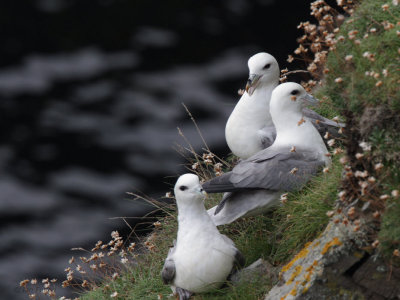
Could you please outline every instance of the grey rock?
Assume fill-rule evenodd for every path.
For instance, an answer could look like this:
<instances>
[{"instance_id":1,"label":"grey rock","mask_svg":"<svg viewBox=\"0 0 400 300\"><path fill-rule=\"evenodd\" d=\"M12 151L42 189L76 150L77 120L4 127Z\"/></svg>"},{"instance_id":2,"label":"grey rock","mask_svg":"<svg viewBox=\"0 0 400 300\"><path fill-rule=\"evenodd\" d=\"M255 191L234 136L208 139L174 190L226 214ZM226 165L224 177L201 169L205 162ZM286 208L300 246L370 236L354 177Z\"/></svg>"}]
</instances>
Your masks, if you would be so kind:
<instances>
[{"instance_id":1,"label":"grey rock","mask_svg":"<svg viewBox=\"0 0 400 300\"><path fill-rule=\"evenodd\" d=\"M272 288L266 296L265 300L283 299L288 300L298 299L305 300L318 300L322 299L337 300L371 300L396 299L400 293L400 269L392 265L389 269L383 261L362 250L366 244L366 235L354 229L351 223L340 222L336 225L332 220L321 236L305 246L280 272L280 282ZM335 216L336 221L342 216Z\"/></svg>"}]
</instances>

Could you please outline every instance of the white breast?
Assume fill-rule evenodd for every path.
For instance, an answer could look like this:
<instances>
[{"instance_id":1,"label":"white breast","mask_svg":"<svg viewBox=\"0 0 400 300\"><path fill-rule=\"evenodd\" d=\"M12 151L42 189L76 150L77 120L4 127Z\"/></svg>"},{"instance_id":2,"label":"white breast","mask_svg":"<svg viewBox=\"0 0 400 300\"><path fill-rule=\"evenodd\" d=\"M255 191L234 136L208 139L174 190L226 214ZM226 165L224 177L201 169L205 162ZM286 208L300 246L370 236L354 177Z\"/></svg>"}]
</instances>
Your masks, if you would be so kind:
<instances>
[{"instance_id":1,"label":"white breast","mask_svg":"<svg viewBox=\"0 0 400 300\"><path fill-rule=\"evenodd\" d=\"M174 285L187 290L198 293L212 290L221 286L226 280L232 269L235 253L235 248L230 244L226 243L220 234L216 235L215 232L210 232L198 230L192 230L179 240L174 255L174 259L176 270L176 275L174 281Z\"/></svg>"},{"instance_id":2,"label":"white breast","mask_svg":"<svg viewBox=\"0 0 400 300\"><path fill-rule=\"evenodd\" d=\"M310 121L306 121L306 122L299 126L296 124L289 126L287 130L282 131L278 130L276 139L271 147L276 147L278 148L287 146L290 147L295 146L304 149L311 148L321 160L324 160L327 166L330 165L331 161L330 157L325 155L329 152L328 151L319 133L316 128L312 125Z\"/></svg>"},{"instance_id":3,"label":"white breast","mask_svg":"<svg viewBox=\"0 0 400 300\"><path fill-rule=\"evenodd\" d=\"M251 97L247 93L243 95L235 107L227 122L225 130L225 135L227 143L232 153L241 158L245 159L257 152L263 149L259 132L262 128L273 124L269 113L269 107L270 89L264 88L259 90L257 89Z\"/></svg>"}]
</instances>

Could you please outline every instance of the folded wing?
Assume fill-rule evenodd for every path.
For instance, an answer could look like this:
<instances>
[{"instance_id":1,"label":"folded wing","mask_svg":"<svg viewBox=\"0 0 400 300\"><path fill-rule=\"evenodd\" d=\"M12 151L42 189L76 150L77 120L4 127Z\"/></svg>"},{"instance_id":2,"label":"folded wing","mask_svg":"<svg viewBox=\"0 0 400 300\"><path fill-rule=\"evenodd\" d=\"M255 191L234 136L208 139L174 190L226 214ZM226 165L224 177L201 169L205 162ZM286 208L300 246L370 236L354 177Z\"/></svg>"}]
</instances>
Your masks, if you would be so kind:
<instances>
[{"instance_id":1,"label":"folded wing","mask_svg":"<svg viewBox=\"0 0 400 300\"><path fill-rule=\"evenodd\" d=\"M273 191L291 191L299 189L313 176L317 173L320 168L325 165L325 161L321 160L319 156L314 152L305 150L297 149L293 152L288 149L276 148L274 149L268 148L243 161L242 161L230 171L203 184L204 190L209 193L228 192L240 191L247 189L265 189Z\"/></svg>"}]
</instances>

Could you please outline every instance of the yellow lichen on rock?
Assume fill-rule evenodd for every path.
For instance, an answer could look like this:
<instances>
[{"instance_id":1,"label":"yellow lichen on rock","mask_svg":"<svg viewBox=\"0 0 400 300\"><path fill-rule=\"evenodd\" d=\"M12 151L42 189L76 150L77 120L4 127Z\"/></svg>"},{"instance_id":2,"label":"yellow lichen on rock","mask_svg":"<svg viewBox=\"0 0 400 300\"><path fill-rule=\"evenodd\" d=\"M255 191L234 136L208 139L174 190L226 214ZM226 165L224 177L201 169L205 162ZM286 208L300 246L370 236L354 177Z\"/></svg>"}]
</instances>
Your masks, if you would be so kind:
<instances>
[{"instance_id":1,"label":"yellow lichen on rock","mask_svg":"<svg viewBox=\"0 0 400 300\"><path fill-rule=\"evenodd\" d=\"M348 227L342 224L336 225L328 226L328 230L324 230L325 234L311 242L307 243L303 249L287 264L281 269L280 275L280 279L284 284L273 288L268 294L265 299L270 300L280 299L291 300L295 299L310 290L316 279L320 277L325 267L331 260L332 255L335 256L331 248L337 246L348 244L346 240L342 238L343 232L350 232L354 234ZM280 291L281 295L277 295ZM341 248L336 250L341 251Z\"/></svg>"},{"instance_id":2,"label":"yellow lichen on rock","mask_svg":"<svg viewBox=\"0 0 400 300\"><path fill-rule=\"evenodd\" d=\"M311 243L312 242L308 242L302 250L286 265L282 268L281 273L283 273L289 270L293 265L296 261L304 257L309 253L309 249L308 248Z\"/></svg>"},{"instance_id":3,"label":"yellow lichen on rock","mask_svg":"<svg viewBox=\"0 0 400 300\"><path fill-rule=\"evenodd\" d=\"M299 266L296 266L294 271L291 275L291 276L287 282L286 283L287 285L291 284L296 277L301 273L303 267L301 265L297 265Z\"/></svg>"},{"instance_id":4,"label":"yellow lichen on rock","mask_svg":"<svg viewBox=\"0 0 400 300\"><path fill-rule=\"evenodd\" d=\"M320 244L320 242L318 239L317 241L313 243L312 248L314 249L316 247Z\"/></svg>"},{"instance_id":5,"label":"yellow lichen on rock","mask_svg":"<svg viewBox=\"0 0 400 300\"><path fill-rule=\"evenodd\" d=\"M307 284L307 282L308 282L310 281L312 269L304 275L304 279L302 283L303 286Z\"/></svg>"},{"instance_id":6,"label":"yellow lichen on rock","mask_svg":"<svg viewBox=\"0 0 400 300\"><path fill-rule=\"evenodd\" d=\"M337 246L335 245L339 246L343 244L342 243L338 238L339 237L334 237L330 242L326 243L321 252L322 255L326 254L326 252L333 246Z\"/></svg>"},{"instance_id":7,"label":"yellow lichen on rock","mask_svg":"<svg viewBox=\"0 0 400 300\"><path fill-rule=\"evenodd\" d=\"M305 286L302 292L302 294L305 294L308 290L310 286L309 284L306 286Z\"/></svg>"}]
</instances>

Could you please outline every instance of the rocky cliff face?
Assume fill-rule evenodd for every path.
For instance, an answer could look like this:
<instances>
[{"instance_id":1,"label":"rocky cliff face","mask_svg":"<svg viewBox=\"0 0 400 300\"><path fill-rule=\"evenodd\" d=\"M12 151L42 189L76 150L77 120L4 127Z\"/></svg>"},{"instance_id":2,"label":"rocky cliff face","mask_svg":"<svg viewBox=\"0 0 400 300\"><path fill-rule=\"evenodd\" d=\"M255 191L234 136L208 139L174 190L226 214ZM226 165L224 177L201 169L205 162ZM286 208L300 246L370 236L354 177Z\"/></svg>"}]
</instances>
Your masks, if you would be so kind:
<instances>
[{"instance_id":1,"label":"rocky cliff face","mask_svg":"<svg viewBox=\"0 0 400 300\"><path fill-rule=\"evenodd\" d=\"M354 225L343 223L344 216L336 215L322 234L316 239L308 244L286 265L281 269L279 283L272 288L266 296L264 300L287 299L373 299L400 299L400 268L390 267L383 260L372 255L363 249L366 244L365 236L359 232L354 230Z\"/></svg>"}]
</instances>

